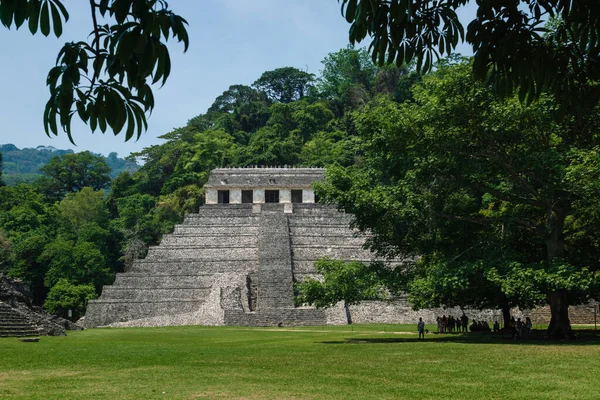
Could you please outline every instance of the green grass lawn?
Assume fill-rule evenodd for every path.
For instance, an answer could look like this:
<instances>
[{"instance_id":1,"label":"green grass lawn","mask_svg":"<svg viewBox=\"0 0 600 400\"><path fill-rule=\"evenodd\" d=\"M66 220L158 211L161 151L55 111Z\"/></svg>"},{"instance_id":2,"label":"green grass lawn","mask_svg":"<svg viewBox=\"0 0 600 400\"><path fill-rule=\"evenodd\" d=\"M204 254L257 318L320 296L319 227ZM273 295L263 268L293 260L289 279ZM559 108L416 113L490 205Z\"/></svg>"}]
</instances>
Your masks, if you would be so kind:
<instances>
[{"instance_id":1,"label":"green grass lawn","mask_svg":"<svg viewBox=\"0 0 600 400\"><path fill-rule=\"evenodd\" d=\"M0 399L196 399L200 398L277 399L453 399L600 399L598 380L600 369L600 342L591 336L573 342L517 341L492 335L428 335L426 341L417 341L414 325L357 325L353 327L276 328L186 327L112 329L94 329L71 333L66 337L42 337L39 343L23 343L14 338L0 338Z\"/></svg>"}]
</instances>

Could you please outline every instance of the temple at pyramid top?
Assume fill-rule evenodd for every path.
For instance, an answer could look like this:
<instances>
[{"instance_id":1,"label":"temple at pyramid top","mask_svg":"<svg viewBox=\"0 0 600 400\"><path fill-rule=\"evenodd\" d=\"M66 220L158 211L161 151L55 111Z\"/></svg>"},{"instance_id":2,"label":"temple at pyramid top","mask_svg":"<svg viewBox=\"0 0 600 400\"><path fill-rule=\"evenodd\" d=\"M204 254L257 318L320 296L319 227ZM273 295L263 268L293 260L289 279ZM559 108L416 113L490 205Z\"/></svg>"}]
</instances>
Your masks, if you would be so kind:
<instances>
[{"instance_id":1,"label":"temple at pyramid top","mask_svg":"<svg viewBox=\"0 0 600 400\"><path fill-rule=\"evenodd\" d=\"M249 203L253 204L272 203L315 203L315 196L312 186L313 182L323 180L325 169L321 168L220 168L211 171L208 182L205 186L206 204L234 204Z\"/></svg>"}]
</instances>

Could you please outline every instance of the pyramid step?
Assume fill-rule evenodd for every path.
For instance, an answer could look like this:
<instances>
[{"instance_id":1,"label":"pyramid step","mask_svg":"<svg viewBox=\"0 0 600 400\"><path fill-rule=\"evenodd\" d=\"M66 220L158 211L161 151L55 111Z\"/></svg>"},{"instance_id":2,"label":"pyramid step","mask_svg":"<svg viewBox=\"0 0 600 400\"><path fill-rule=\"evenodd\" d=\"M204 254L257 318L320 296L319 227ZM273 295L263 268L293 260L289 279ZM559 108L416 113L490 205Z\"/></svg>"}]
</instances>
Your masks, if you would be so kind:
<instances>
[{"instance_id":1,"label":"pyramid step","mask_svg":"<svg viewBox=\"0 0 600 400\"><path fill-rule=\"evenodd\" d=\"M244 225L249 226L253 225L258 224L258 216L209 216L191 215L187 215L183 222L183 225L212 225L233 226L237 225L244 226Z\"/></svg>"},{"instance_id":2,"label":"pyramid step","mask_svg":"<svg viewBox=\"0 0 600 400\"><path fill-rule=\"evenodd\" d=\"M175 225L174 234L204 235L212 235L227 236L234 235L238 236L245 235L258 235L258 227L250 225L214 225L210 226L208 225L202 226L201 225L189 225Z\"/></svg>"},{"instance_id":3,"label":"pyramid step","mask_svg":"<svg viewBox=\"0 0 600 400\"><path fill-rule=\"evenodd\" d=\"M224 248L176 248L164 248L160 247L154 247L149 249L146 260L163 260L167 259L174 260L221 260L225 261L238 260L244 260L258 258L258 252L257 248L240 247L224 249Z\"/></svg>"},{"instance_id":4,"label":"pyramid step","mask_svg":"<svg viewBox=\"0 0 600 400\"><path fill-rule=\"evenodd\" d=\"M101 298L104 300L124 300L147 301L168 301L202 299L207 298L211 287L199 288L139 288L125 287L105 286L103 290Z\"/></svg>"},{"instance_id":5,"label":"pyramid step","mask_svg":"<svg viewBox=\"0 0 600 400\"><path fill-rule=\"evenodd\" d=\"M160 274L174 274L191 275L201 273L206 274L240 272L257 270L258 260L258 256L254 256L235 260L224 260L220 259L206 260L191 259L171 260L166 259L158 261L145 259L135 261L130 271L137 273Z\"/></svg>"},{"instance_id":6,"label":"pyramid step","mask_svg":"<svg viewBox=\"0 0 600 400\"><path fill-rule=\"evenodd\" d=\"M210 287L213 279L212 275L174 275L170 274L154 275L133 273L123 273L121 274L117 274L113 287L125 287L148 288L190 287L188 288L205 287Z\"/></svg>"},{"instance_id":7,"label":"pyramid step","mask_svg":"<svg viewBox=\"0 0 600 400\"><path fill-rule=\"evenodd\" d=\"M210 236L188 235L174 234L176 235L166 235L161 241L160 246L172 247L183 246L198 248L203 246L212 247L221 247L240 246L257 247L257 235L233 235Z\"/></svg>"},{"instance_id":8,"label":"pyramid step","mask_svg":"<svg viewBox=\"0 0 600 400\"><path fill-rule=\"evenodd\" d=\"M227 205L223 204L224 205L206 205L199 208L198 213L192 215L204 216L206 215L209 216L252 216L252 204L235 205L231 204Z\"/></svg>"}]
</instances>

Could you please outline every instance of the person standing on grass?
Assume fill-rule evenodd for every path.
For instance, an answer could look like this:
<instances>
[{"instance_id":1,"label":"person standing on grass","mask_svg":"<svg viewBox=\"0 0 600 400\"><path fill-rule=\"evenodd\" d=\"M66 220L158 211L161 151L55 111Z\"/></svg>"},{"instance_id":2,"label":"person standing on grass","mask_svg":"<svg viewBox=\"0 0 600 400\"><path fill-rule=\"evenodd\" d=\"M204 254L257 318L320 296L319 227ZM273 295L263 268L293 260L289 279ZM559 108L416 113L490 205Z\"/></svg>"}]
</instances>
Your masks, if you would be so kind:
<instances>
[{"instance_id":1,"label":"person standing on grass","mask_svg":"<svg viewBox=\"0 0 600 400\"><path fill-rule=\"evenodd\" d=\"M529 338L531 332L532 326L532 322L530 318L531 317L526 317L525 324L525 329L526 337Z\"/></svg>"},{"instance_id":2,"label":"person standing on grass","mask_svg":"<svg viewBox=\"0 0 600 400\"><path fill-rule=\"evenodd\" d=\"M513 339L516 339L517 333L516 326L516 322L514 316L512 316L510 320L510 329Z\"/></svg>"},{"instance_id":3,"label":"person standing on grass","mask_svg":"<svg viewBox=\"0 0 600 400\"><path fill-rule=\"evenodd\" d=\"M424 339L424 333L425 325L422 319L422 317L420 317L417 325L419 337L419 341L421 338Z\"/></svg>"}]
</instances>

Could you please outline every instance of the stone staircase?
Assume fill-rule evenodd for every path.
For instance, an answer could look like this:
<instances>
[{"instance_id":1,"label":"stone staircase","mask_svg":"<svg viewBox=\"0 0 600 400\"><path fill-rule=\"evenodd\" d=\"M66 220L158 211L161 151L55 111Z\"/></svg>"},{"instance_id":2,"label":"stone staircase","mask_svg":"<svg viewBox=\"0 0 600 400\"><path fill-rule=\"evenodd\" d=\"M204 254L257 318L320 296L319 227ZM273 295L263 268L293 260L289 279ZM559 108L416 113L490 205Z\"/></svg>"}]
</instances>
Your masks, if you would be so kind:
<instances>
[{"instance_id":1,"label":"stone staircase","mask_svg":"<svg viewBox=\"0 0 600 400\"><path fill-rule=\"evenodd\" d=\"M10 337L33 336L39 335L40 331L36 326L20 313L4 302L0 301L0 337Z\"/></svg>"},{"instance_id":2,"label":"stone staircase","mask_svg":"<svg viewBox=\"0 0 600 400\"><path fill-rule=\"evenodd\" d=\"M258 300L257 306L258 310L277 308L289 308L294 307L293 296L293 280L288 221L287 215L281 213L263 214L260 222L259 245L259 264L257 278L259 283L257 296Z\"/></svg>"},{"instance_id":3,"label":"stone staircase","mask_svg":"<svg viewBox=\"0 0 600 400\"><path fill-rule=\"evenodd\" d=\"M243 312L239 310L225 310L225 325L255 326L291 326L322 325L326 324L325 311L311 308L294 308L294 301L293 284L294 280L292 252L289 223L292 213L284 213L284 204L269 204L261 206L261 212L258 237L259 249L259 262L257 276L257 311ZM294 211L292 206L288 211Z\"/></svg>"}]
</instances>

